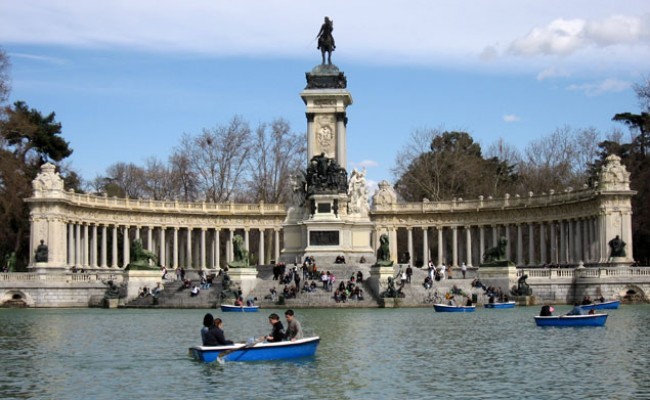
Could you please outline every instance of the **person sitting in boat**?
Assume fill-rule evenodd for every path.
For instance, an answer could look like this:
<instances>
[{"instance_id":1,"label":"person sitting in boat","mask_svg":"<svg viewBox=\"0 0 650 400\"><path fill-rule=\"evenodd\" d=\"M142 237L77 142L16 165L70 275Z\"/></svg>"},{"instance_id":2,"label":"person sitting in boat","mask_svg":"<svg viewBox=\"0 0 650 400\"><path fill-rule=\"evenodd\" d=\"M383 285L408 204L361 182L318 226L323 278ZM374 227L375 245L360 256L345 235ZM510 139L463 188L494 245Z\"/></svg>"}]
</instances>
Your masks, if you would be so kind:
<instances>
[{"instance_id":1,"label":"person sitting in boat","mask_svg":"<svg viewBox=\"0 0 650 400\"><path fill-rule=\"evenodd\" d=\"M584 315L584 311L580 306L578 303L575 303L573 308L569 313L565 314L571 316L580 315Z\"/></svg>"},{"instance_id":2,"label":"person sitting in boat","mask_svg":"<svg viewBox=\"0 0 650 400\"><path fill-rule=\"evenodd\" d=\"M272 330L270 334L266 336L266 342L278 342L283 340L285 334L284 327L279 317L276 313L272 313L269 317L269 322L272 326Z\"/></svg>"},{"instance_id":3,"label":"person sitting in boat","mask_svg":"<svg viewBox=\"0 0 650 400\"><path fill-rule=\"evenodd\" d=\"M592 302L590 296L586 295L583 299L582 301L582 305L587 305L592 304Z\"/></svg>"},{"instance_id":4,"label":"person sitting in boat","mask_svg":"<svg viewBox=\"0 0 650 400\"><path fill-rule=\"evenodd\" d=\"M550 316L554 315L552 314L554 310L552 306L548 305L544 305L541 309L540 316L545 317Z\"/></svg>"},{"instance_id":5,"label":"person sitting in boat","mask_svg":"<svg viewBox=\"0 0 650 400\"><path fill-rule=\"evenodd\" d=\"M254 297L248 297L246 301L246 305L249 307L255 306L255 301L258 299Z\"/></svg>"},{"instance_id":6,"label":"person sitting in boat","mask_svg":"<svg viewBox=\"0 0 650 400\"><path fill-rule=\"evenodd\" d=\"M303 333L300 322L295 318L293 310L289 309L289 310L285 311L285 316L287 323L287 327L284 338L285 340L294 341L298 339L303 339Z\"/></svg>"},{"instance_id":7,"label":"person sitting in boat","mask_svg":"<svg viewBox=\"0 0 650 400\"><path fill-rule=\"evenodd\" d=\"M216 346L219 345L231 345L235 343L230 340L225 340L225 335L223 329L223 321L219 318L215 318L214 321L213 326L211 327L207 336L208 340L214 340L213 344L207 344L210 345Z\"/></svg>"},{"instance_id":8,"label":"person sitting in boat","mask_svg":"<svg viewBox=\"0 0 650 400\"><path fill-rule=\"evenodd\" d=\"M214 325L214 318L211 313L207 313L204 317L203 322L203 327L201 330L202 346L207 346L215 339L211 335L210 330Z\"/></svg>"},{"instance_id":9,"label":"person sitting in boat","mask_svg":"<svg viewBox=\"0 0 650 400\"><path fill-rule=\"evenodd\" d=\"M449 296L448 301L448 305L451 306L455 306L453 307L457 306L456 302L453 295L451 296Z\"/></svg>"},{"instance_id":10,"label":"person sitting in boat","mask_svg":"<svg viewBox=\"0 0 650 400\"><path fill-rule=\"evenodd\" d=\"M241 297L239 297L235 300L234 305L239 307L243 306L243 298Z\"/></svg>"},{"instance_id":11,"label":"person sitting in boat","mask_svg":"<svg viewBox=\"0 0 650 400\"><path fill-rule=\"evenodd\" d=\"M466 306L471 307L473 305L472 300L469 296L467 297Z\"/></svg>"}]
</instances>

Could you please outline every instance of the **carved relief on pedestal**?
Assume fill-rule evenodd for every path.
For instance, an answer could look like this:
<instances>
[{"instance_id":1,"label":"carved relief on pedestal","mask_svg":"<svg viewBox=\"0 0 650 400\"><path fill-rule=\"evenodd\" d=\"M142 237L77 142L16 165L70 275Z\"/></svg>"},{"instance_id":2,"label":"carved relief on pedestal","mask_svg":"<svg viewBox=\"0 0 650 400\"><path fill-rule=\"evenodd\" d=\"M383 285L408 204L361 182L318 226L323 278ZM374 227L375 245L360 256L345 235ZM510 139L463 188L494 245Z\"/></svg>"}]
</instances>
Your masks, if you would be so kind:
<instances>
[{"instance_id":1,"label":"carved relief on pedestal","mask_svg":"<svg viewBox=\"0 0 650 400\"><path fill-rule=\"evenodd\" d=\"M315 125L315 153L317 154L324 153L327 158L335 158L336 142L335 132L336 126L336 118L332 115L320 115L315 117L314 123Z\"/></svg>"}]
</instances>

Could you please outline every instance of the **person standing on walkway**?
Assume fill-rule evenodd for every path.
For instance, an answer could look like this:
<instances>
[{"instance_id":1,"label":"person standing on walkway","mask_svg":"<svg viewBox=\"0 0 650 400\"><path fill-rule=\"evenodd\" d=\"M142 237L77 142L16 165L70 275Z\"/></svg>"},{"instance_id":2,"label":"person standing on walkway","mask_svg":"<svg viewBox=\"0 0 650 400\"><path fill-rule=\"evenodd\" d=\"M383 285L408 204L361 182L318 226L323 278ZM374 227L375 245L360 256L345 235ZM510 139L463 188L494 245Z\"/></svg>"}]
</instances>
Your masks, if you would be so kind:
<instances>
[{"instance_id":1,"label":"person standing on walkway","mask_svg":"<svg viewBox=\"0 0 650 400\"><path fill-rule=\"evenodd\" d=\"M464 261L461 266L461 270L463 278L464 280L466 277L467 267Z\"/></svg>"}]
</instances>

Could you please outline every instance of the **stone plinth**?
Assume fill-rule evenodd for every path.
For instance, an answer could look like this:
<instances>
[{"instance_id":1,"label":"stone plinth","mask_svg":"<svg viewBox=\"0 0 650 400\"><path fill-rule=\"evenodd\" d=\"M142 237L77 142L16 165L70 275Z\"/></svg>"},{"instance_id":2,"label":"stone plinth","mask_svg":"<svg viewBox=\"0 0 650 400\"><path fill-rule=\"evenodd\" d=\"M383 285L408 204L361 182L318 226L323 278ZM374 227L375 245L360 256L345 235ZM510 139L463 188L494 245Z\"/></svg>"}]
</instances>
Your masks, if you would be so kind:
<instances>
[{"instance_id":1,"label":"stone plinth","mask_svg":"<svg viewBox=\"0 0 650 400\"><path fill-rule=\"evenodd\" d=\"M388 267L380 266L374 266L370 267L370 277L368 280L368 285L370 289L376 297L380 297L380 294L385 291L388 286L388 278L393 278L395 273L393 266Z\"/></svg>"},{"instance_id":2,"label":"stone plinth","mask_svg":"<svg viewBox=\"0 0 650 400\"><path fill-rule=\"evenodd\" d=\"M127 284L127 295L125 301L127 302L138 297L140 288L146 287L150 290L154 289L158 283L162 282L162 276L160 271L154 270L129 270L124 272L124 279Z\"/></svg>"},{"instance_id":3,"label":"stone plinth","mask_svg":"<svg viewBox=\"0 0 650 400\"><path fill-rule=\"evenodd\" d=\"M257 275L257 268L231 268L228 270L228 274L233 284L240 287L243 295L245 297L254 289L256 285Z\"/></svg>"},{"instance_id":4,"label":"stone plinth","mask_svg":"<svg viewBox=\"0 0 650 400\"><path fill-rule=\"evenodd\" d=\"M515 265L499 266L489 266L481 265L477 271L478 279L486 286L491 286L499 288L499 286L504 293L509 293L512 286L516 286L518 278L517 275L517 269Z\"/></svg>"},{"instance_id":5,"label":"stone plinth","mask_svg":"<svg viewBox=\"0 0 650 400\"><path fill-rule=\"evenodd\" d=\"M536 305L536 301L535 296L515 296L513 300L516 301L517 305L520 306L532 306Z\"/></svg>"}]
</instances>

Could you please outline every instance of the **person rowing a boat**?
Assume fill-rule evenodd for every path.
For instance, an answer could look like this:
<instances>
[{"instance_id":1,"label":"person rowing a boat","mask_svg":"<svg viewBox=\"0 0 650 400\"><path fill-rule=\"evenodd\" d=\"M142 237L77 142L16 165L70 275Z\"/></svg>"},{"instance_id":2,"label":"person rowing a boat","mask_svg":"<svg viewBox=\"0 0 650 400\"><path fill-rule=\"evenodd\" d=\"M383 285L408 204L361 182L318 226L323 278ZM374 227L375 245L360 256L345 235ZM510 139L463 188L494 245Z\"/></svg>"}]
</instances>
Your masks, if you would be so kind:
<instances>
[{"instance_id":1,"label":"person rowing a boat","mask_svg":"<svg viewBox=\"0 0 650 400\"><path fill-rule=\"evenodd\" d=\"M548 316L552 316L554 309L552 306L548 305L544 305L541 309L540 316L544 317Z\"/></svg>"},{"instance_id":2,"label":"person rowing a boat","mask_svg":"<svg viewBox=\"0 0 650 400\"><path fill-rule=\"evenodd\" d=\"M275 313L272 313L269 317L269 321L272 326L272 330L270 334L265 337L266 341L271 342L279 342L284 339L285 333L284 328L279 316Z\"/></svg>"},{"instance_id":3,"label":"person rowing a boat","mask_svg":"<svg viewBox=\"0 0 650 400\"><path fill-rule=\"evenodd\" d=\"M290 309L285 312L285 316L287 323L287 327L284 339L286 340L293 341L303 338L303 333L301 327L301 325L299 321L295 319L293 310Z\"/></svg>"}]
</instances>

